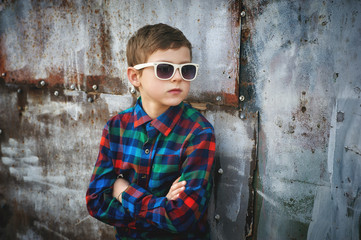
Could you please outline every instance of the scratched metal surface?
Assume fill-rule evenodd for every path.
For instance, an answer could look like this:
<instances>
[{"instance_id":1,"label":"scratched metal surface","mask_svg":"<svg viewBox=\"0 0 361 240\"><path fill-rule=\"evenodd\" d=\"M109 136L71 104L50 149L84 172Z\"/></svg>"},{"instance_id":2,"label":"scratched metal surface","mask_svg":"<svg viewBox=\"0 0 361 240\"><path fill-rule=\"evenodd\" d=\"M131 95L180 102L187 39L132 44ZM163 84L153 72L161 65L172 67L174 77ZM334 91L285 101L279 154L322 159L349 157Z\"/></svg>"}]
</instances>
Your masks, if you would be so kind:
<instances>
[{"instance_id":1,"label":"scratched metal surface","mask_svg":"<svg viewBox=\"0 0 361 240\"><path fill-rule=\"evenodd\" d=\"M86 1L18 1L1 4L1 22L2 44L8 46L2 50L3 59L12 59L4 64L8 75L4 79L8 83L14 83L38 84L40 79L46 79L49 86L61 86L69 89L73 84L76 89L90 91L93 84L98 84L100 92L107 93L124 94L130 87L126 77L126 58L124 50L128 39L141 25L165 22L181 29L193 44L194 50L194 61L200 64L200 81L194 83L189 97L198 101L219 102L231 105L238 105L238 83L239 31L239 3L235 1L208 1L206 5L203 1L157 1L152 1L116 1L94 1L90 3ZM215 100L218 95L221 99Z\"/></svg>"},{"instance_id":2,"label":"scratched metal surface","mask_svg":"<svg viewBox=\"0 0 361 240\"><path fill-rule=\"evenodd\" d=\"M243 1L247 13L242 25L242 64L241 81L254 83L249 89L250 96L255 96L254 100L245 104L259 109L260 120L259 127L258 164L256 187L256 217L253 239L361 239L361 174L361 138L361 67L361 1Z\"/></svg>"},{"instance_id":3,"label":"scratched metal surface","mask_svg":"<svg viewBox=\"0 0 361 240\"><path fill-rule=\"evenodd\" d=\"M112 229L88 217L84 204L85 191L96 156L101 129L110 116L132 105L134 98L130 93L124 70L125 57L122 51L130 34L143 24L162 21L180 27L195 46L194 60L204 66L189 99L196 104L215 126L218 141L217 152L216 185L210 209L210 219L213 239L254 239L360 239L361 185L360 177L361 159L360 121L361 115L361 72L360 68L361 30L360 1L253 1L245 0L240 7L240 1L123 1L120 7L116 1L77 2L57 1L4 1L0 3L0 72L6 74L0 78L0 155L0 198L1 204L0 233L8 239L112 239ZM240 12L245 9L240 37ZM239 95L245 98L240 104L242 112L237 109ZM190 25L196 27L196 32L188 29ZM257 169L253 177L256 160Z\"/></svg>"},{"instance_id":4,"label":"scratched metal surface","mask_svg":"<svg viewBox=\"0 0 361 240\"><path fill-rule=\"evenodd\" d=\"M215 126L218 141L217 154L216 185L209 214L213 239L231 239L235 236L240 239L244 238L249 190L249 176L256 143L257 114L249 115L243 120L239 118L238 99L239 90L240 10L240 3L235 1L123 1L75 1L1 1L0 6L0 166L0 204L0 239L114 239L112 228L89 217L85 207L85 193L96 158L102 129L106 121L113 115L129 107L134 103L136 96L130 93L130 84L126 81L125 71L126 63L124 50L127 40L135 30L147 23L165 22L180 28L194 45L194 61L201 65L200 77L194 83L188 100L204 113ZM223 174L217 173L222 168Z\"/></svg>"}]
</instances>

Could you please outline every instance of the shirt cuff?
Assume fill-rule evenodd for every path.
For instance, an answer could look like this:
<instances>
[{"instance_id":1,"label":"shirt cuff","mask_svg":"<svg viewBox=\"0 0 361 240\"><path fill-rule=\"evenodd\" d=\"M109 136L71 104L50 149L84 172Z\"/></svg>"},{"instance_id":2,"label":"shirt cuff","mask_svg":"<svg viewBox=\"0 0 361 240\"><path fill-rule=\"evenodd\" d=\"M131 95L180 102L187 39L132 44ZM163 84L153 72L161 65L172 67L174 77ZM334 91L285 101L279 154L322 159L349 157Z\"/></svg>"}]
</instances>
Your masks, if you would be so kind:
<instances>
[{"instance_id":1,"label":"shirt cuff","mask_svg":"<svg viewBox=\"0 0 361 240\"><path fill-rule=\"evenodd\" d=\"M138 215L141 209L141 205L143 197L147 195L148 195L146 190L133 183L122 193L122 203L123 207L127 209L129 213L133 218Z\"/></svg>"}]
</instances>

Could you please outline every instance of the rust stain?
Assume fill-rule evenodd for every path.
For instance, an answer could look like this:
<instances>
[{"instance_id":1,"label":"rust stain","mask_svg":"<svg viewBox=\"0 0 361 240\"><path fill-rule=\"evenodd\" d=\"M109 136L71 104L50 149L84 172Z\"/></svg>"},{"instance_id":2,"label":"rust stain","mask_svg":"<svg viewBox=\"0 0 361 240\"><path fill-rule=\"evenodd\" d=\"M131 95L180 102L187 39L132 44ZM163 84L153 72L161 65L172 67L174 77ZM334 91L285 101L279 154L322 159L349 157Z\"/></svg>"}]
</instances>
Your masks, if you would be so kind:
<instances>
[{"instance_id":1,"label":"rust stain","mask_svg":"<svg viewBox=\"0 0 361 240\"><path fill-rule=\"evenodd\" d=\"M244 28L246 29L242 29L241 32L241 42L243 43L245 42L250 38L251 32L249 28Z\"/></svg>"},{"instance_id":2,"label":"rust stain","mask_svg":"<svg viewBox=\"0 0 361 240\"><path fill-rule=\"evenodd\" d=\"M312 97L307 96L306 92L302 92L302 95L299 101L299 105L296 111L293 112L291 120L288 125L285 126L284 133L289 134L293 134L301 139L304 139L300 142L305 149L309 149L313 154L315 151L315 149L320 148L324 149L326 147L329 136L330 123L327 120L326 113L318 112L316 113L314 109L317 105Z\"/></svg>"},{"instance_id":3,"label":"rust stain","mask_svg":"<svg viewBox=\"0 0 361 240\"><path fill-rule=\"evenodd\" d=\"M234 0L230 3L230 8L229 10L231 14L232 22L233 27L238 28L240 25L241 13L242 9L241 2L242 1Z\"/></svg>"},{"instance_id":4,"label":"rust stain","mask_svg":"<svg viewBox=\"0 0 361 240\"><path fill-rule=\"evenodd\" d=\"M128 91L127 87L119 77L110 77L106 75L102 75L100 76L85 76L86 88L85 92L90 92L95 91L105 93L109 93L119 95L124 94ZM95 85L97 86L97 90L94 90L93 87Z\"/></svg>"},{"instance_id":5,"label":"rust stain","mask_svg":"<svg viewBox=\"0 0 361 240\"><path fill-rule=\"evenodd\" d=\"M234 106L238 106L238 93L237 95L233 94L225 93L223 95L225 100L225 104L228 105Z\"/></svg>"}]
</instances>

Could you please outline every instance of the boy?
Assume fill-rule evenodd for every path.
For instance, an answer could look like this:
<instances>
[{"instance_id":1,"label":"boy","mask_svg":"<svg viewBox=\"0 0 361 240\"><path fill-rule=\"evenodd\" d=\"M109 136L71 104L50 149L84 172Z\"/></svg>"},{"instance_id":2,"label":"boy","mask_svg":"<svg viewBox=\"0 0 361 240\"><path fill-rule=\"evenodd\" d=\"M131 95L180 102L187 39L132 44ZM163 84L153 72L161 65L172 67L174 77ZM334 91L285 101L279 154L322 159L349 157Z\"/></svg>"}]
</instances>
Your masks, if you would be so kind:
<instances>
[{"instance_id":1,"label":"boy","mask_svg":"<svg viewBox=\"0 0 361 240\"><path fill-rule=\"evenodd\" d=\"M111 118L103 130L98 157L86 196L87 207L90 215L108 224L115 226L117 239L209 239L209 230L207 222L207 209L212 187L212 172L215 150L215 139L213 127L201 114L183 101L189 92L190 82L196 78L199 65L191 63L192 55L192 46L180 30L164 24L142 26L130 39L127 46L127 58L128 64L127 75L130 82L141 93L135 106Z\"/></svg>"}]
</instances>

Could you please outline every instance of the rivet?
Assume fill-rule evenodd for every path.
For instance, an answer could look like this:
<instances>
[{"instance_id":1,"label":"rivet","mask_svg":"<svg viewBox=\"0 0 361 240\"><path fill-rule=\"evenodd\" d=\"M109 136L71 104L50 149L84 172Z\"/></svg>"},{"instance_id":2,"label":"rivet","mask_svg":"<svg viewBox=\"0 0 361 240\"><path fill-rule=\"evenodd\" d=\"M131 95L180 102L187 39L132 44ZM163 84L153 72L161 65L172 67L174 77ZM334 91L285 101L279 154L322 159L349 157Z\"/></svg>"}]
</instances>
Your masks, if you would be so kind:
<instances>
[{"instance_id":1,"label":"rivet","mask_svg":"<svg viewBox=\"0 0 361 240\"><path fill-rule=\"evenodd\" d=\"M218 102L222 100L222 97L221 96L217 96L216 98L216 102L217 100Z\"/></svg>"},{"instance_id":2,"label":"rivet","mask_svg":"<svg viewBox=\"0 0 361 240\"><path fill-rule=\"evenodd\" d=\"M94 101L92 97L89 97L88 100L89 103L92 103Z\"/></svg>"},{"instance_id":3,"label":"rivet","mask_svg":"<svg viewBox=\"0 0 361 240\"><path fill-rule=\"evenodd\" d=\"M58 91L54 91L54 95L57 96L59 95L59 92Z\"/></svg>"},{"instance_id":4,"label":"rivet","mask_svg":"<svg viewBox=\"0 0 361 240\"><path fill-rule=\"evenodd\" d=\"M1 76L4 77L6 76L6 73L2 73Z\"/></svg>"},{"instance_id":5,"label":"rivet","mask_svg":"<svg viewBox=\"0 0 361 240\"><path fill-rule=\"evenodd\" d=\"M73 84L71 84L70 88L71 90L75 90L75 85Z\"/></svg>"},{"instance_id":6,"label":"rivet","mask_svg":"<svg viewBox=\"0 0 361 240\"><path fill-rule=\"evenodd\" d=\"M223 174L223 169L221 167L218 171L219 174Z\"/></svg>"},{"instance_id":7,"label":"rivet","mask_svg":"<svg viewBox=\"0 0 361 240\"><path fill-rule=\"evenodd\" d=\"M97 90L98 88L98 86L96 85L94 85L92 86L93 90Z\"/></svg>"},{"instance_id":8,"label":"rivet","mask_svg":"<svg viewBox=\"0 0 361 240\"><path fill-rule=\"evenodd\" d=\"M244 120L246 118L244 113L241 113L240 116L241 119Z\"/></svg>"},{"instance_id":9,"label":"rivet","mask_svg":"<svg viewBox=\"0 0 361 240\"><path fill-rule=\"evenodd\" d=\"M46 84L44 80L41 80L40 82L40 86L45 86L45 84Z\"/></svg>"},{"instance_id":10,"label":"rivet","mask_svg":"<svg viewBox=\"0 0 361 240\"><path fill-rule=\"evenodd\" d=\"M216 219L214 220L218 220L216 221L220 220L220 215L218 214L216 214L214 218Z\"/></svg>"},{"instance_id":11,"label":"rivet","mask_svg":"<svg viewBox=\"0 0 361 240\"><path fill-rule=\"evenodd\" d=\"M242 103L245 99L244 95L241 95L239 98L239 99Z\"/></svg>"},{"instance_id":12,"label":"rivet","mask_svg":"<svg viewBox=\"0 0 361 240\"><path fill-rule=\"evenodd\" d=\"M244 11L241 12L241 17L245 17L246 16L246 12Z\"/></svg>"}]
</instances>

